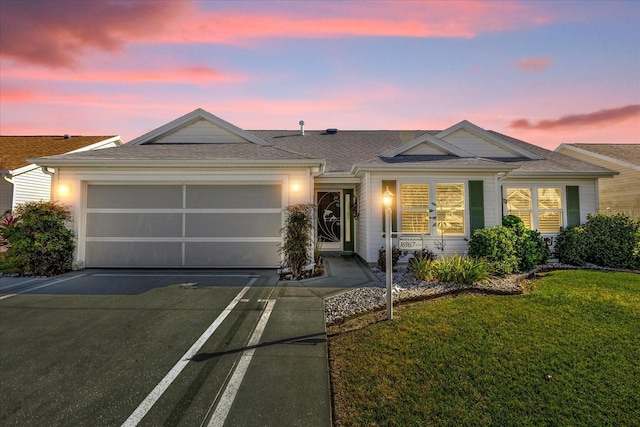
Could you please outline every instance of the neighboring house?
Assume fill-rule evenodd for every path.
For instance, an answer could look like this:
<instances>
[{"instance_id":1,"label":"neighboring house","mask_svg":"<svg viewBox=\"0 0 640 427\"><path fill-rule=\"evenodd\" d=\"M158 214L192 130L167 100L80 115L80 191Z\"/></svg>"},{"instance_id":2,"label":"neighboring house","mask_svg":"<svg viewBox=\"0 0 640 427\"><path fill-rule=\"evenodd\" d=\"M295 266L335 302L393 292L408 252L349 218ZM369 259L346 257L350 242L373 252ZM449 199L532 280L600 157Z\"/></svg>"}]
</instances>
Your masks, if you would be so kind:
<instances>
[{"instance_id":1,"label":"neighboring house","mask_svg":"<svg viewBox=\"0 0 640 427\"><path fill-rule=\"evenodd\" d=\"M317 204L316 233L323 250L356 254L369 263L377 262L378 251L384 244L382 194L388 189L394 193L393 224L394 243L398 234L423 236L427 247L434 251L434 242L444 230L447 254L467 252L469 235L477 228L501 224L502 217L510 212L523 218L527 225L552 240L562 226L584 222L588 213L597 211L597 179L612 176L615 172L462 121L442 131L346 131L331 129L325 131L279 130L245 131L199 108L120 147L31 160L54 170L54 198L71 205L78 242L76 263L79 267L274 267L280 264L279 246L285 206L305 202ZM434 204L438 207L437 221L432 220Z\"/></svg>"},{"instance_id":2,"label":"neighboring house","mask_svg":"<svg viewBox=\"0 0 640 427\"><path fill-rule=\"evenodd\" d=\"M51 188L51 175L39 166L26 160L30 158L99 149L117 146L122 144L119 136L65 136L0 136L0 214L13 209L19 204L29 201L50 200Z\"/></svg>"},{"instance_id":3,"label":"neighboring house","mask_svg":"<svg viewBox=\"0 0 640 427\"><path fill-rule=\"evenodd\" d=\"M603 212L608 211L629 213L634 216L640 216L640 144L598 144L577 143L573 144L561 144L555 151L620 173L611 179L607 178L598 180L599 198L599 211Z\"/></svg>"}]
</instances>

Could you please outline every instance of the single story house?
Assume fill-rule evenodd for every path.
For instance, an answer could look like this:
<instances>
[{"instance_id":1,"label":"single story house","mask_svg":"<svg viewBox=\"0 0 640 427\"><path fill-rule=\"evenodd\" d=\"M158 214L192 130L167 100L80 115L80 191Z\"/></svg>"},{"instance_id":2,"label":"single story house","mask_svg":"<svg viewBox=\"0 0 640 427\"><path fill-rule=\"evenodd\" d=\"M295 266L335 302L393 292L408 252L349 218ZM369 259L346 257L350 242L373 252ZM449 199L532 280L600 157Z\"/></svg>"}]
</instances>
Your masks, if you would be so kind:
<instances>
[{"instance_id":1,"label":"single story house","mask_svg":"<svg viewBox=\"0 0 640 427\"><path fill-rule=\"evenodd\" d=\"M37 165L25 160L30 158L105 148L117 146L123 144L119 136L78 136L63 135L59 136L0 136L0 171L1 175L0 184L0 214L14 209L18 204L30 201L50 201L51 189L51 173Z\"/></svg>"},{"instance_id":2,"label":"single story house","mask_svg":"<svg viewBox=\"0 0 640 427\"><path fill-rule=\"evenodd\" d=\"M597 180L615 175L610 170L482 128L466 121L438 131L346 131L329 128L321 131L305 131L303 122L293 131L272 130L246 131L202 109L198 109L116 148L40 158L31 161L55 171L52 197L71 206L78 241L76 267L277 267L280 263L279 247L286 206L305 202L316 204L316 236L324 251L356 254L368 263L375 263L384 242L382 194L388 189L394 194L392 235L396 243L399 235L420 236L432 251L444 232L447 254L467 252L469 238L475 229L500 224L504 214L518 214L530 228L538 229L551 240L563 226L584 222L588 213L598 210Z\"/></svg>"},{"instance_id":3,"label":"single story house","mask_svg":"<svg viewBox=\"0 0 640 427\"><path fill-rule=\"evenodd\" d=\"M571 144L561 144L555 151L617 172L619 173L611 179L600 179L598 183L599 203L599 211L604 212L608 211L628 213L633 216L640 216L640 144L607 144L585 143L575 143Z\"/></svg>"}]
</instances>

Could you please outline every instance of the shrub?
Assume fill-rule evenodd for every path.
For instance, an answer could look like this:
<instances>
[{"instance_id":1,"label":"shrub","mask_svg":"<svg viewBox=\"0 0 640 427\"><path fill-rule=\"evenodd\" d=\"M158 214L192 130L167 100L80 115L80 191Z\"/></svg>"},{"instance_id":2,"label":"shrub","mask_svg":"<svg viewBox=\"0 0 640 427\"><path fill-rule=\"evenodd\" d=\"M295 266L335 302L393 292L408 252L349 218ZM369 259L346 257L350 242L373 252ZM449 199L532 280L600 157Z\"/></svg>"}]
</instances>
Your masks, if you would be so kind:
<instances>
[{"instance_id":1,"label":"shrub","mask_svg":"<svg viewBox=\"0 0 640 427\"><path fill-rule=\"evenodd\" d=\"M502 226L495 226L476 230L469 241L469 257L478 259L484 258L493 274L500 276L505 276L518 270L518 260L514 245L516 238L513 231L510 228Z\"/></svg>"},{"instance_id":2,"label":"shrub","mask_svg":"<svg viewBox=\"0 0 640 427\"><path fill-rule=\"evenodd\" d=\"M411 272L415 278L421 281L429 281L433 280L433 267L434 263L433 259L425 257L423 258L412 258L409 263Z\"/></svg>"},{"instance_id":3,"label":"shrub","mask_svg":"<svg viewBox=\"0 0 640 427\"><path fill-rule=\"evenodd\" d=\"M637 253L640 246L640 223L631 219L629 215L622 213L603 213L601 214L589 214L585 226L585 234L588 253L588 261L597 265L614 268L636 269L640 267L640 259Z\"/></svg>"},{"instance_id":4,"label":"shrub","mask_svg":"<svg viewBox=\"0 0 640 427\"><path fill-rule=\"evenodd\" d=\"M382 271L386 271L386 250L383 246L379 250L379 254L377 264L378 268ZM395 270L399 259L401 257L405 254L402 251L394 246L392 246L392 270Z\"/></svg>"},{"instance_id":5,"label":"shrub","mask_svg":"<svg viewBox=\"0 0 640 427\"><path fill-rule=\"evenodd\" d=\"M518 271L527 271L540 264L545 263L551 256L551 251L539 232L536 230L529 230L518 216L512 215L508 215L503 218L502 224L513 232L515 238L514 245L515 253L518 260Z\"/></svg>"},{"instance_id":6,"label":"shrub","mask_svg":"<svg viewBox=\"0 0 640 427\"><path fill-rule=\"evenodd\" d=\"M283 241L280 247L280 253L283 255L285 264L291 268L291 272L294 279L298 279L302 278L303 272L303 267L311 261L312 239L311 233L313 228L312 217L311 213L314 205L306 203L291 205L286 208L286 216L285 225L281 231L284 233Z\"/></svg>"},{"instance_id":7,"label":"shrub","mask_svg":"<svg viewBox=\"0 0 640 427\"><path fill-rule=\"evenodd\" d=\"M6 238L4 234L4 230L12 225L15 221L15 217L12 215L10 210L7 210L0 218L0 247L8 244L8 240Z\"/></svg>"},{"instance_id":8,"label":"shrub","mask_svg":"<svg viewBox=\"0 0 640 427\"><path fill-rule=\"evenodd\" d=\"M423 281L436 280L440 282L445 282L458 283L468 285L475 283L488 277L488 266L485 260L459 256L455 253L452 257L440 259L435 261L427 258L416 260L413 269L413 273L416 278Z\"/></svg>"},{"instance_id":9,"label":"shrub","mask_svg":"<svg viewBox=\"0 0 640 427\"><path fill-rule=\"evenodd\" d=\"M573 226L562 229L556 239L555 249L555 253L561 263L580 266L586 264L588 256L586 249L586 245L585 230L583 226Z\"/></svg>"},{"instance_id":10,"label":"shrub","mask_svg":"<svg viewBox=\"0 0 640 427\"><path fill-rule=\"evenodd\" d=\"M4 259L4 268L14 273L47 276L59 274L71 269L73 260L73 253L75 248L74 233L66 227L66 223L72 218L68 209L53 202L27 202L16 207L12 224L3 229L3 234L9 244L9 248Z\"/></svg>"},{"instance_id":11,"label":"shrub","mask_svg":"<svg viewBox=\"0 0 640 427\"><path fill-rule=\"evenodd\" d=\"M620 213L602 213L600 214L589 214L585 225L561 230L556 243L556 254L561 262L576 265L583 265L588 262L605 267L632 269L640 269L640 222L633 220L628 214Z\"/></svg>"},{"instance_id":12,"label":"shrub","mask_svg":"<svg viewBox=\"0 0 640 427\"><path fill-rule=\"evenodd\" d=\"M415 266L416 262L427 260L428 261L432 261L436 259L436 255L428 249L421 249L423 250L413 252L413 257L409 258L408 262L408 266L409 270L413 270Z\"/></svg>"}]
</instances>

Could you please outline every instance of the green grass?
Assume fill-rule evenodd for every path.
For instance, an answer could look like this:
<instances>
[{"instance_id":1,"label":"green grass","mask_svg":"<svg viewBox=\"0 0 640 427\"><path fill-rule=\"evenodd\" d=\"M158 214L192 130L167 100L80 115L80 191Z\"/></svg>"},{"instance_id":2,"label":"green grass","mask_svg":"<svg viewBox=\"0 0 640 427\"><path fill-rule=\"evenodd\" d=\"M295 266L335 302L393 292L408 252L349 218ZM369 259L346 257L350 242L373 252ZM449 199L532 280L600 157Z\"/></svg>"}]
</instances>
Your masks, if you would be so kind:
<instances>
[{"instance_id":1,"label":"green grass","mask_svg":"<svg viewBox=\"0 0 640 427\"><path fill-rule=\"evenodd\" d=\"M574 271L553 271L535 283L532 293L518 296L464 297L446 299L398 309L393 321L374 324L360 330L331 337L330 348L335 420L338 426L379 425L383 426L430 425L572 425L640 425L640 274Z\"/></svg>"}]
</instances>

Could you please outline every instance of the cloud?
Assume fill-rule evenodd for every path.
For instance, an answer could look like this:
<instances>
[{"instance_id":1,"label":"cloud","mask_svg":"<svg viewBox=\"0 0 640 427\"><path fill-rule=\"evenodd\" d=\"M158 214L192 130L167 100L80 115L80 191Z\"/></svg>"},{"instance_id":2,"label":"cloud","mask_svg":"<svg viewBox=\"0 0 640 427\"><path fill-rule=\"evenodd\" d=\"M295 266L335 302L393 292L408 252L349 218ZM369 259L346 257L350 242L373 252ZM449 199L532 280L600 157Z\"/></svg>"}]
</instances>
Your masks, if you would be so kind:
<instances>
[{"instance_id":1,"label":"cloud","mask_svg":"<svg viewBox=\"0 0 640 427\"><path fill-rule=\"evenodd\" d=\"M571 115L564 116L558 119L548 119L542 120L535 124L526 119L521 119L511 122L509 127L515 129L525 129L548 130L573 127L601 125L607 125L635 118L640 118L640 104L633 104L622 107L610 109L603 109L592 113Z\"/></svg>"},{"instance_id":2,"label":"cloud","mask_svg":"<svg viewBox=\"0 0 640 427\"><path fill-rule=\"evenodd\" d=\"M73 68L78 66L80 57L92 50L110 53L116 52L133 43L210 43L238 45L273 38L402 37L472 37L480 33L520 29L539 25L550 20L527 3L472 1L442 2L438 1L422 2L381 1L377 2L273 2L257 3L211 2L162 1L128 2L115 0L93 1L73 1L42 0L38 1L1 1L0 25L3 29L0 45L0 56L19 62L43 65L52 68Z\"/></svg>"},{"instance_id":3,"label":"cloud","mask_svg":"<svg viewBox=\"0 0 640 427\"><path fill-rule=\"evenodd\" d=\"M87 70L79 72L70 71L62 73L58 72L54 73L40 68L23 69L9 68L3 72L3 78L12 78L18 80L68 81L77 82L126 83L176 83L180 82L197 85L204 85L216 83L229 83L245 81L247 77L220 72L202 64L184 67L164 68L157 70L133 70L129 71L100 69L96 70Z\"/></svg>"},{"instance_id":4,"label":"cloud","mask_svg":"<svg viewBox=\"0 0 640 427\"><path fill-rule=\"evenodd\" d=\"M533 58L525 58L515 61L514 64L517 69L524 72L540 72L546 69L552 63L552 59L547 57L535 57Z\"/></svg>"},{"instance_id":5,"label":"cloud","mask_svg":"<svg viewBox=\"0 0 640 427\"><path fill-rule=\"evenodd\" d=\"M160 32L169 25L172 20L191 9L190 4L180 1L161 1L139 2L111 1L72 1L43 0L39 1L1 1L0 25L3 31L0 40L0 56L20 62L44 65L54 68L73 68L78 64L77 57L90 49L111 52L119 50L126 44L147 34Z\"/></svg>"}]
</instances>

